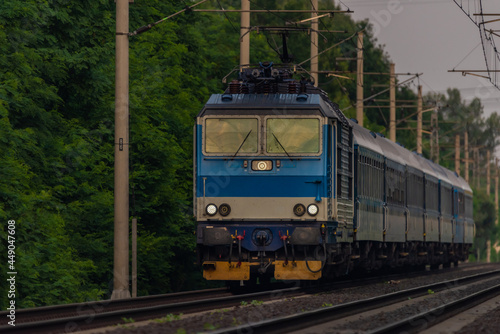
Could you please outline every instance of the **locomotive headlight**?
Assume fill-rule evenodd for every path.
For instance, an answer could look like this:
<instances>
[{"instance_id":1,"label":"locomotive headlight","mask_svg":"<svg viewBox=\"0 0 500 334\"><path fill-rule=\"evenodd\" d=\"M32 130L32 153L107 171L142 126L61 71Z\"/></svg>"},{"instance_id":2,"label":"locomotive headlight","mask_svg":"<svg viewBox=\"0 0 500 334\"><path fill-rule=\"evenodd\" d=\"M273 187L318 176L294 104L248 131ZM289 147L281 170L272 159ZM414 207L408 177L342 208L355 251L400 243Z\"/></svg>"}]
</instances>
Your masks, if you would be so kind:
<instances>
[{"instance_id":1,"label":"locomotive headlight","mask_svg":"<svg viewBox=\"0 0 500 334\"><path fill-rule=\"evenodd\" d=\"M312 204L307 207L307 211L309 215L313 216L317 215L317 214L319 210L318 206L314 204Z\"/></svg>"},{"instance_id":2,"label":"locomotive headlight","mask_svg":"<svg viewBox=\"0 0 500 334\"><path fill-rule=\"evenodd\" d=\"M273 165L272 161L268 160L256 160L252 161L252 170L257 171L267 171L272 170L273 166Z\"/></svg>"},{"instance_id":3,"label":"locomotive headlight","mask_svg":"<svg viewBox=\"0 0 500 334\"><path fill-rule=\"evenodd\" d=\"M302 204L296 204L293 209L294 214L298 216L301 216L305 214L305 206Z\"/></svg>"},{"instance_id":4,"label":"locomotive headlight","mask_svg":"<svg viewBox=\"0 0 500 334\"><path fill-rule=\"evenodd\" d=\"M208 205L207 205L206 209L206 213L210 216L214 216L217 212L217 206L214 204L210 204Z\"/></svg>"},{"instance_id":5,"label":"locomotive headlight","mask_svg":"<svg viewBox=\"0 0 500 334\"><path fill-rule=\"evenodd\" d=\"M224 203L219 206L219 214L222 216L228 216L230 214L231 210L230 206L228 204Z\"/></svg>"}]
</instances>

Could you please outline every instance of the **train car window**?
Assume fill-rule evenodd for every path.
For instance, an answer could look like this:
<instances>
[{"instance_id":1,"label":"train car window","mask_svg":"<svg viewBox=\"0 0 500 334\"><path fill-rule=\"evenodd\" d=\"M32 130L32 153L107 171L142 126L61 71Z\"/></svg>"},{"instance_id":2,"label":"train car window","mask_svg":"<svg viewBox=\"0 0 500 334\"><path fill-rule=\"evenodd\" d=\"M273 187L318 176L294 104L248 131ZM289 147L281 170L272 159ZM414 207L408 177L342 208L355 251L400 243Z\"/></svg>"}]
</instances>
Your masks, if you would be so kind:
<instances>
[{"instance_id":1,"label":"train car window","mask_svg":"<svg viewBox=\"0 0 500 334\"><path fill-rule=\"evenodd\" d=\"M401 172L391 167L387 167L387 175L386 173L387 181L387 193L388 197L387 199L388 203L400 205L404 205L404 192L403 188L404 186L402 174Z\"/></svg>"},{"instance_id":2,"label":"train car window","mask_svg":"<svg viewBox=\"0 0 500 334\"><path fill-rule=\"evenodd\" d=\"M227 154L246 153L257 153L258 149L258 120L250 118L207 118L205 124L205 151L208 153L223 153Z\"/></svg>"},{"instance_id":3,"label":"train car window","mask_svg":"<svg viewBox=\"0 0 500 334\"><path fill-rule=\"evenodd\" d=\"M426 207L428 210L432 210L437 211L438 209L438 190L437 183L427 178L425 182L426 186Z\"/></svg>"},{"instance_id":4,"label":"train car window","mask_svg":"<svg viewBox=\"0 0 500 334\"><path fill-rule=\"evenodd\" d=\"M444 191L442 193L441 204L442 202L442 209L441 207L442 213L443 213L451 215L452 213L452 192L450 188L447 188L442 186L442 188Z\"/></svg>"},{"instance_id":5,"label":"train car window","mask_svg":"<svg viewBox=\"0 0 500 334\"><path fill-rule=\"evenodd\" d=\"M461 216L465 215L465 204L464 195L463 193L459 193L459 215Z\"/></svg>"},{"instance_id":6,"label":"train car window","mask_svg":"<svg viewBox=\"0 0 500 334\"><path fill-rule=\"evenodd\" d=\"M420 207L424 207L424 190L423 177L413 174L411 174L409 178L409 182L408 186L411 191L408 196L408 204Z\"/></svg>"},{"instance_id":7,"label":"train car window","mask_svg":"<svg viewBox=\"0 0 500 334\"><path fill-rule=\"evenodd\" d=\"M468 218L472 219L473 217L473 205L472 198L468 195L466 195L465 200L465 217Z\"/></svg>"},{"instance_id":8,"label":"train car window","mask_svg":"<svg viewBox=\"0 0 500 334\"><path fill-rule=\"evenodd\" d=\"M269 118L267 121L267 136L266 140L268 153L320 153L320 123L319 119L315 119L309 118L305 119L293 118Z\"/></svg>"}]
</instances>

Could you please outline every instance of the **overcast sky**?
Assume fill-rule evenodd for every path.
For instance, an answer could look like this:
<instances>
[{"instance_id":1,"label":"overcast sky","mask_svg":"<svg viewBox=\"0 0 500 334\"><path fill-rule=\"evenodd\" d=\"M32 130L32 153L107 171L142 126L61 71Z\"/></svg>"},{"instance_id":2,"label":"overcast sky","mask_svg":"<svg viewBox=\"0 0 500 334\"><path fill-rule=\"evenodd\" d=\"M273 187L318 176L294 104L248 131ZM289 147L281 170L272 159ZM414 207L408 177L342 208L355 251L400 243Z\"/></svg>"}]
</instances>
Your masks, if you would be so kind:
<instances>
[{"instance_id":1,"label":"overcast sky","mask_svg":"<svg viewBox=\"0 0 500 334\"><path fill-rule=\"evenodd\" d=\"M485 117L495 111L500 112L500 91L491 84L487 79L471 76L464 76L460 73L447 73L450 69L481 70L486 69L485 61L478 28L462 11L453 0L342 0L353 12L352 16L356 21L367 18L374 24L377 35L378 43L382 44L396 65L396 72L424 73L419 83L423 86L424 95L429 91L444 92L451 87L460 89L463 99L470 100L476 96L481 99L485 108ZM484 12L500 14L500 0L482 0ZM500 22L488 25L488 28L500 30ZM500 38L496 38L496 45L500 50ZM462 0L462 4L466 7L468 0ZM487 19L500 19L500 16ZM335 0L336 4L340 4L340 0Z\"/></svg>"}]
</instances>

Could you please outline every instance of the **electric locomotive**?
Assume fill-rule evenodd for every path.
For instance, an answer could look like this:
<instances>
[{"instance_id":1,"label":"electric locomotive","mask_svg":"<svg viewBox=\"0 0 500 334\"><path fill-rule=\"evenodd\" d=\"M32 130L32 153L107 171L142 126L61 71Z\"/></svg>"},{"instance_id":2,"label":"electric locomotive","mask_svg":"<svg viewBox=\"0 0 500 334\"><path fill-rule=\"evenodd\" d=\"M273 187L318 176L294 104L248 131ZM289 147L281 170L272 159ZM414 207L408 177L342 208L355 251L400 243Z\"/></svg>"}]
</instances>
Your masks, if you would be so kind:
<instances>
[{"instance_id":1,"label":"electric locomotive","mask_svg":"<svg viewBox=\"0 0 500 334\"><path fill-rule=\"evenodd\" d=\"M206 280L267 282L273 277L278 280L319 280L322 276L343 274L357 267L371 269L388 266L449 264L466 258L472 239L472 192L463 179L346 119L336 104L330 101L325 93L303 78L294 80L296 68L289 66L276 67L271 63L261 63L259 67L244 69L223 94L213 94L197 117L194 134L194 208L197 221L197 253Z\"/></svg>"}]
</instances>

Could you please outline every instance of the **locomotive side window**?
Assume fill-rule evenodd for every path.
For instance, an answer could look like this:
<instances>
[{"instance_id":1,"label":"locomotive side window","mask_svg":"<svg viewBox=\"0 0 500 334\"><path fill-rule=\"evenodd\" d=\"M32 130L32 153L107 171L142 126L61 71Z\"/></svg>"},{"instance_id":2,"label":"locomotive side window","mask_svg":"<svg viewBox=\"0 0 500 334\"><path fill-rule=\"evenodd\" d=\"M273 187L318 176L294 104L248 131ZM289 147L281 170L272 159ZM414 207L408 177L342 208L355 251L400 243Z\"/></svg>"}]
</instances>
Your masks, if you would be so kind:
<instances>
[{"instance_id":1,"label":"locomotive side window","mask_svg":"<svg viewBox=\"0 0 500 334\"><path fill-rule=\"evenodd\" d=\"M249 153L257 153L258 149L258 119L236 118L207 118L205 125L205 151L208 153L222 153L226 154Z\"/></svg>"},{"instance_id":2,"label":"locomotive side window","mask_svg":"<svg viewBox=\"0 0 500 334\"><path fill-rule=\"evenodd\" d=\"M310 118L306 119L294 118L269 118L266 125L267 129L266 140L267 144L266 147L268 153L320 153L320 123L319 119L314 119Z\"/></svg>"}]
</instances>

